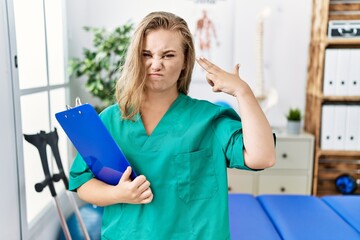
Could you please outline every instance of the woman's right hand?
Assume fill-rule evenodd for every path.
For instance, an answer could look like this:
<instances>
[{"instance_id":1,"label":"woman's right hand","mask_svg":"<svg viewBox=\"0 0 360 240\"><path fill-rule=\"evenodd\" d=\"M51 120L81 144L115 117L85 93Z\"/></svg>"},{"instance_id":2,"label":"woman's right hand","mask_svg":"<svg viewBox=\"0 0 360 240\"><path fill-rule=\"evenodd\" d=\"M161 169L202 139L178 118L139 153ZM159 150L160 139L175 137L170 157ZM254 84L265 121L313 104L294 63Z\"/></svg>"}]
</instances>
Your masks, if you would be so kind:
<instances>
[{"instance_id":1,"label":"woman's right hand","mask_svg":"<svg viewBox=\"0 0 360 240\"><path fill-rule=\"evenodd\" d=\"M150 187L150 183L144 175L138 175L133 181L130 177L132 171L131 167L128 167L122 176L119 182L115 187L114 196L117 199L122 203L137 204L146 204L151 202L153 198L153 194Z\"/></svg>"},{"instance_id":2,"label":"woman's right hand","mask_svg":"<svg viewBox=\"0 0 360 240\"><path fill-rule=\"evenodd\" d=\"M153 194L150 188L150 183L145 176L141 175L137 177L133 180L130 177L132 171L131 167L128 167L122 176L117 185L111 185L97 179L93 178L88 181L82 185L77 189L78 196L83 200L90 203L94 204L98 206L106 206L120 203L139 204L145 204L150 203L153 199Z\"/></svg>"}]
</instances>

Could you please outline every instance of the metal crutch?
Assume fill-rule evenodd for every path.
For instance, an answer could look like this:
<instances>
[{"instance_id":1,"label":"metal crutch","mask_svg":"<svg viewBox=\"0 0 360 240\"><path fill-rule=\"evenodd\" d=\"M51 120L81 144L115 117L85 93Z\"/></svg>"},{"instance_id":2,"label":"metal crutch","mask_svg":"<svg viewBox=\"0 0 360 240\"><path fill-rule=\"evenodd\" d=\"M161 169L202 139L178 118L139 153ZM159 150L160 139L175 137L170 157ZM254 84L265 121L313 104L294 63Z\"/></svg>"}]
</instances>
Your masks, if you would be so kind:
<instances>
[{"instance_id":1,"label":"metal crutch","mask_svg":"<svg viewBox=\"0 0 360 240\"><path fill-rule=\"evenodd\" d=\"M46 133L42 133L42 136L50 147L54 156L59 172L58 174L53 174L53 175L52 179L57 182L58 181L62 180L64 184L66 189L68 189L68 180L65 174L60 155L58 145L58 141L59 139L56 127L53 132ZM78 221L80 225L82 231L86 240L90 240L90 238L87 230L82 218L78 207L72 194L67 191L67 195L73 207Z\"/></svg>"},{"instance_id":2,"label":"metal crutch","mask_svg":"<svg viewBox=\"0 0 360 240\"><path fill-rule=\"evenodd\" d=\"M67 240L71 240L71 236L64 216L61 210L59 202L57 198L57 196L52 177L51 177L49 169L47 156L46 149L47 144L45 140L41 135L45 133L44 131L41 131L40 134L29 135L25 134L24 135L25 140L32 144L38 149L40 156L44 174L46 179L39 183L35 184L35 190L38 192L42 192L43 189L47 186L48 186L52 196L55 202L56 206L60 219L61 226L64 232L65 236Z\"/></svg>"}]
</instances>

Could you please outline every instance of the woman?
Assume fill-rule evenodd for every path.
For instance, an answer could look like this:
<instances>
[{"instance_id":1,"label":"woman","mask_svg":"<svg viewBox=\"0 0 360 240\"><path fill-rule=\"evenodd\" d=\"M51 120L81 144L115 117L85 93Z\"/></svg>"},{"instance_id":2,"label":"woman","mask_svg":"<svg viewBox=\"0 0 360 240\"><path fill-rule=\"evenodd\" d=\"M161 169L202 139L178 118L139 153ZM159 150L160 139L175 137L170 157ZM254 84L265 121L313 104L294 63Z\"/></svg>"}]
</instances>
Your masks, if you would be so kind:
<instances>
[{"instance_id":1,"label":"woman","mask_svg":"<svg viewBox=\"0 0 360 240\"><path fill-rule=\"evenodd\" d=\"M127 169L116 186L108 185L95 178L80 156L76 157L70 171L70 190L77 190L79 197L85 201L101 206L105 206L102 225L102 239L185 239L230 239L227 202L228 196L226 167L244 169L262 169L272 166L275 160L274 143L271 129L249 86L238 75L239 66L235 66L234 73L228 73L203 58L196 60L207 72L206 77L214 92L223 92L234 96L238 101L241 120L234 110L218 106L209 102L193 99L187 95L195 60L195 56L192 36L185 21L172 13L162 12L152 12L141 21L134 34L123 70L116 89L118 103L107 108L100 115L105 125L121 148L133 168L138 175L134 180L130 179L131 167Z\"/></svg>"}]
</instances>

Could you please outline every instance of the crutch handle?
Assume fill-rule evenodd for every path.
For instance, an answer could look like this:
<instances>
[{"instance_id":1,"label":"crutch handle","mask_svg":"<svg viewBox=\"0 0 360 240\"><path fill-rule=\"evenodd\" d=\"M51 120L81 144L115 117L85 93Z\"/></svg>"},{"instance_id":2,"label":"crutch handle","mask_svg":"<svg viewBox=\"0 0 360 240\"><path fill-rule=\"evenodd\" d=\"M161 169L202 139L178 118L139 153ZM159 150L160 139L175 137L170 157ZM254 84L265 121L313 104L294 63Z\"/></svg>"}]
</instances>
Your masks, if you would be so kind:
<instances>
[{"instance_id":1,"label":"crutch handle","mask_svg":"<svg viewBox=\"0 0 360 240\"><path fill-rule=\"evenodd\" d=\"M69 186L68 180L64 171L59 151L58 144L59 137L56 129L55 127L53 132L45 133L43 133L42 136L50 147L51 147L54 158L59 170L58 176L53 175L54 181L57 182L61 179L61 181L62 179L66 189L68 189L68 184ZM55 180L56 179L57 179L60 178L59 180Z\"/></svg>"},{"instance_id":2,"label":"crutch handle","mask_svg":"<svg viewBox=\"0 0 360 240\"><path fill-rule=\"evenodd\" d=\"M44 178L46 179L41 182L35 184L35 190L38 192L42 192L45 187L48 186L49 186L49 187L51 194L53 197L57 195L51 178Z\"/></svg>"},{"instance_id":3,"label":"crutch handle","mask_svg":"<svg viewBox=\"0 0 360 240\"><path fill-rule=\"evenodd\" d=\"M59 182L62 178L60 174L58 173L52 175L52 180L55 182Z\"/></svg>"},{"instance_id":4,"label":"crutch handle","mask_svg":"<svg viewBox=\"0 0 360 240\"><path fill-rule=\"evenodd\" d=\"M35 188L36 192L42 192L43 190L47 185L47 181L45 178L45 180L39 183L37 183L35 184Z\"/></svg>"}]
</instances>

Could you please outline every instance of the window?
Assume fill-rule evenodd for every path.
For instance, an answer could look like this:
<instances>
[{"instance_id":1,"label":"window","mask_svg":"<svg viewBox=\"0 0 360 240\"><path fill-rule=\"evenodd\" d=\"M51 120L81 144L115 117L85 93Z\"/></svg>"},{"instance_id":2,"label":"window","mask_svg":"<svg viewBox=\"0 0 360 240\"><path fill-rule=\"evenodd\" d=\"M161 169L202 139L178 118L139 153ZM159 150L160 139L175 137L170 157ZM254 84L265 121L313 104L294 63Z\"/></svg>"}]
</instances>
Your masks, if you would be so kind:
<instances>
[{"instance_id":1,"label":"window","mask_svg":"<svg viewBox=\"0 0 360 240\"><path fill-rule=\"evenodd\" d=\"M67 160L69 155L67 145L67 137L55 119L54 113L65 110L68 93L68 78L66 72L66 58L64 12L65 7L63 0L13 0L14 6L15 25L18 65L20 104L21 108L17 116L21 118L21 125L23 134L35 134L43 130L47 132L52 131L57 128L59 136L59 148L64 168L68 168ZM44 180L44 176L39 153L36 147L29 143L23 140L23 164L25 175L26 210L27 220L29 224L51 203L52 199L51 195L48 189L44 189L42 193L37 193L34 188L35 184ZM57 173L57 167L52 158L52 154L49 147L47 154L50 168L50 170ZM58 193L64 189L64 183L60 182L55 184Z\"/></svg>"}]
</instances>

